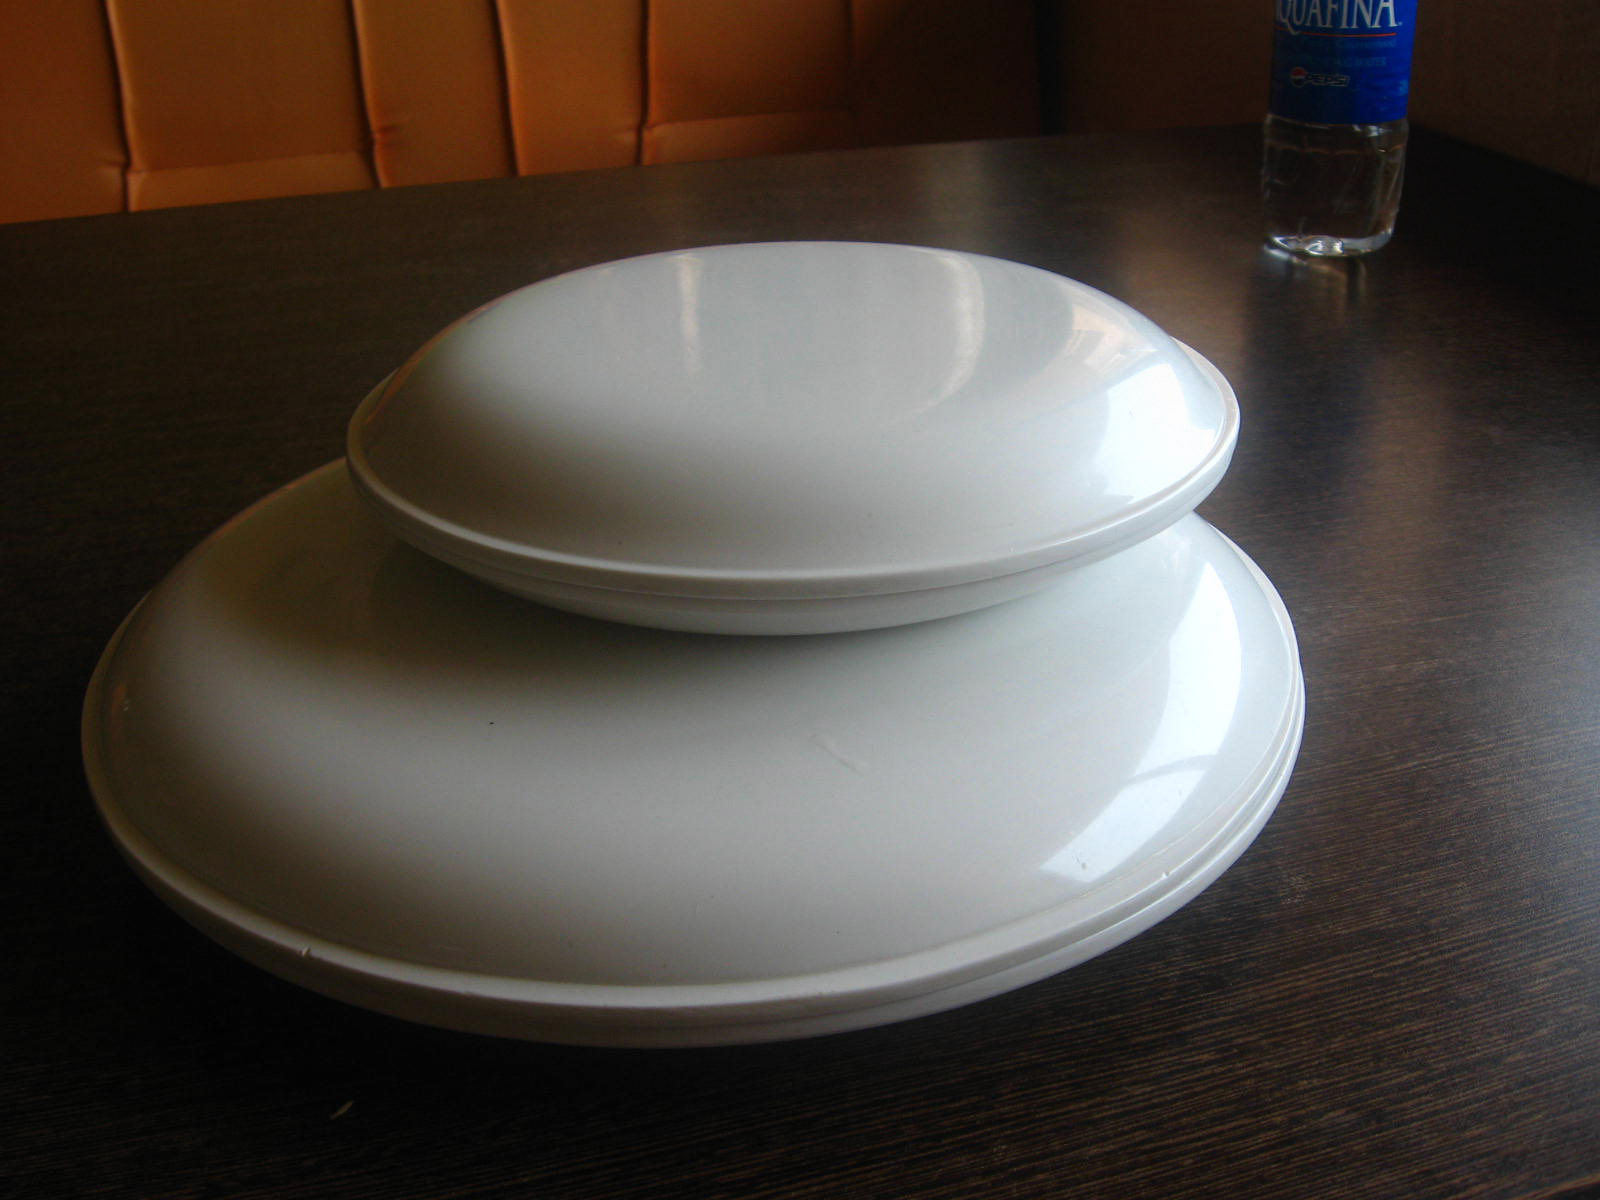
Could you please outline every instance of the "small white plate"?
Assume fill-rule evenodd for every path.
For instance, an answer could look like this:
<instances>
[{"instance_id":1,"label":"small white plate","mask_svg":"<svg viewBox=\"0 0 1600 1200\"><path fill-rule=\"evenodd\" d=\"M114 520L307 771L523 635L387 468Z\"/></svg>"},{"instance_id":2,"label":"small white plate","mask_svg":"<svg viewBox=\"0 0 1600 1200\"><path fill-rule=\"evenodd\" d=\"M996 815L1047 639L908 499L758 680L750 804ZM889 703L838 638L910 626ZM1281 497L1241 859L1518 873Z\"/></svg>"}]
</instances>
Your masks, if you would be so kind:
<instances>
[{"instance_id":1,"label":"small white plate","mask_svg":"<svg viewBox=\"0 0 1600 1200\"><path fill-rule=\"evenodd\" d=\"M1302 680L1290 622L1271 586L1240 551L1196 516L1021 600L945 620L862 633L795 638L711 638L596 622L507 597L396 542L357 499L341 464L331 464L241 514L200 546L135 610L106 651L85 701L84 750L91 787L113 837L143 878L177 910L223 944L279 974L335 996L422 1022L509 1036L610 1045L687 1045L764 1040L830 1032L933 1012L1030 982L1132 937L1190 898L1230 864L1266 820L1288 780L1303 722Z\"/></svg>"},{"instance_id":2,"label":"small white plate","mask_svg":"<svg viewBox=\"0 0 1600 1200\"><path fill-rule=\"evenodd\" d=\"M829 632L927 619L1006 600L1150 535L1193 510L1225 472L1238 434L1238 404L1220 372L1125 304L1085 285L1029 266L960 252L895 245L800 242L711 247L646 256L572 272L519 290L467 316L432 339L361 404L349 426L348 453L355 482L400 537L507 590L590 615L670 628L748 634Z\"/></svg>"}]
</instances>

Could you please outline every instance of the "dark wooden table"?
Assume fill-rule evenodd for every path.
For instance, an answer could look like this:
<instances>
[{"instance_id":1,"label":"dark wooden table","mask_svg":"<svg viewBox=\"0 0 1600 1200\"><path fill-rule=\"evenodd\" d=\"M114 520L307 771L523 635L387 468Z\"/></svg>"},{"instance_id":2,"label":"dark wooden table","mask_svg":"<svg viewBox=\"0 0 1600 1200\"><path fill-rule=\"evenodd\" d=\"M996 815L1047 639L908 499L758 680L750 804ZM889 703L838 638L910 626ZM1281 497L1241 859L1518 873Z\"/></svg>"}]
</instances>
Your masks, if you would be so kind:
<instances>
[{"instance_id":1,"label":"dark wooden table","mask_svg":"<svg viewBox=\"0 0 1600 1200\"><path fill-rule=\"evenodd\" d=\"M1600 280L1596 193L1439 138L1418 135L1398 239L1368 262L1292 263L1258 244L1255 130L1232 129L866 151L319 197L0 228L0 409L3 413L7 788L4 813L5 1040L0 1068L0 1194L21 1197L576 1197L1567 1196L1600 1185ZM486 299L559 270L666 247L783 237L905 241L1001 255L1075 276L1129 301L1214 360L1237 385L1245 420L1233 471L1203 510L1269 571L1298 621L1310 698L1304 753L1277 815L1239 864L1185 909L1127 945L1054 979L966 1009L897 1026L805 1042L712 1051L593 1051L501 1042L413 1027L300 992L230 958L169 915L131 876L96 823L77 762L77 707L96 656L122 615L195 541L251 500L341 453L344 420L364 392L434 329Z\"/></svg>"}]
</instances>

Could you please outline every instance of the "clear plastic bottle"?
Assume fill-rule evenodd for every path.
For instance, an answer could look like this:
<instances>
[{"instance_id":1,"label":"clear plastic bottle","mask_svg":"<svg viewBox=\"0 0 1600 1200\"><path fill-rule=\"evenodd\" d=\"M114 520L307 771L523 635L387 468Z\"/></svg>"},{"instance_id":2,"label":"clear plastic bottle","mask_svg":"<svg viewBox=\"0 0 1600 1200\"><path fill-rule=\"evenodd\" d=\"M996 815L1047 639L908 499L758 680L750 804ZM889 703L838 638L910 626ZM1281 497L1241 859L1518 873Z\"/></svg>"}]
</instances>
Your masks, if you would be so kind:
<instances>
[{"instance_id":1,"label":"clear plastic bottle","mask_svg":"<svg viewBox=\"0 0 1600 1200\"><path fill-rule=\"evenodd\" d=\"M1372 252L1390 241L1399 207L1408 131L1406 112L1417 0L1277 0L1271 96L1265 125L1262 182L1267 241L1287 251L1319 256L1348 256Z\"/></svg>"}]
</instances>

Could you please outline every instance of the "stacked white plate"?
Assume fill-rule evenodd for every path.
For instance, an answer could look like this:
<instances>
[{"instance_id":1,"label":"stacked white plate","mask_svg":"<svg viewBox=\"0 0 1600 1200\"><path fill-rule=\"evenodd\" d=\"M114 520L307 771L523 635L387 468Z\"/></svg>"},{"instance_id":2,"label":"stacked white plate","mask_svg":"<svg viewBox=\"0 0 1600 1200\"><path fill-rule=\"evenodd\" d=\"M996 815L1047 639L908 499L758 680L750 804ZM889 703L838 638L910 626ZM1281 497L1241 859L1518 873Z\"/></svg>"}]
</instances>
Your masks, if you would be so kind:
<instances>
[{"instance_id":1,"label":"stacked white plate","mask_svg":"<svg viewBox=\"0 0 1600 1200\"><path fill-rule=\"evenodd\" d=\"M1303 720L1302 680L1290 621L1271 586L1243 553L1191 512L1224 472L1237 435L1237 404L1219 372L1123 304L1075 282L1011 262L909 246L788 243L698 249L608 264L545 281L489 305L442 332L363 401L350 426L349 455L264 500L203 542L133 613L107 649L85 704L84 751L92 788L115 840L151 887L216 939L281 975L358 1004L441 1025L522 1037L612 1045L712 1044L828 1033L948 1008L1042 978L1144 930L1214 880L1254 838L1288 783Z\"/></svg>"}]
</instances>

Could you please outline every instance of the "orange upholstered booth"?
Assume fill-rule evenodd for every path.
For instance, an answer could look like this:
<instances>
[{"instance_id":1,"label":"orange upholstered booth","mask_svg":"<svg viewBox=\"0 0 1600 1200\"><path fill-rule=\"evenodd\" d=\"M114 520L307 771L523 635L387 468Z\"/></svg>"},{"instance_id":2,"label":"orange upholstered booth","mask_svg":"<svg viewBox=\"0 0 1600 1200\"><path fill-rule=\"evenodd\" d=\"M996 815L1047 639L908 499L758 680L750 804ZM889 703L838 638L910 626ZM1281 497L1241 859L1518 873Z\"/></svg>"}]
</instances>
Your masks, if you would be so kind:
<instances>
[{"instance_id":1,"label":"orange upholstered booth","mask_svg":"<svg viewBox=\"0 0 1600 1200\"><path fill-rule=\"evenodd\" d=\"M315 192L859 145L1024 134L1039 129L1032 4L1022 0L336 0L0 0L0 220L11 221Z\"/></svg>"}]
</instances>

